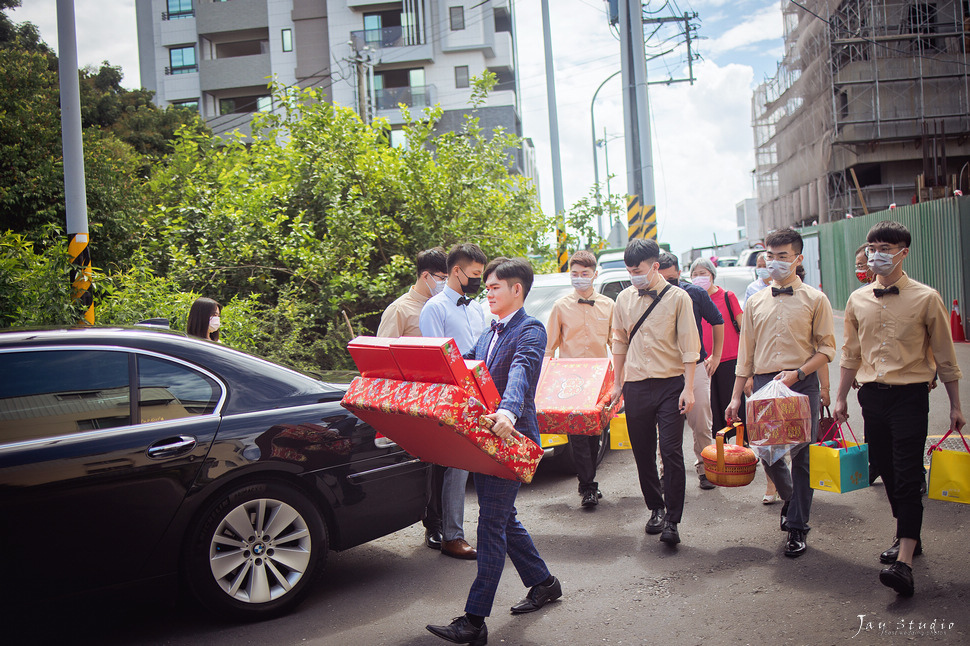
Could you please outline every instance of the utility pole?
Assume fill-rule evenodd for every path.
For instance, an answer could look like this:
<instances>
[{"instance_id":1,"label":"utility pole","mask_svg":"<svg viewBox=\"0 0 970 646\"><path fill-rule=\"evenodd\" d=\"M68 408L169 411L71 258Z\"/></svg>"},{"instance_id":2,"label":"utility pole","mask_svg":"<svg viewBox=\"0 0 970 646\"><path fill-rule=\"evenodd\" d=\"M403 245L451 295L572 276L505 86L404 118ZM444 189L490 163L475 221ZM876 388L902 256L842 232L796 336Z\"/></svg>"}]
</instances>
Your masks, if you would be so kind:
<instances>
[{"instance_id":1,"label":"utility pole","mask_svg":"<svg viewBox=\"0 0 970 646\"><path fill-rule=\"evenodd\" d=\"M59 49L58 53L62 135L62 152L64 175L66 221L73 291L72 298L80 301L85 308L82 320L90 325L94 324L93 297L91 291L92 268L89 243L81 120L74 1L70 0L56 0Z\"/></svg>"},{"instance_id":2,"label":"utility pole","mask_svg":"<svg viewBox=\"0 0 970 646\"><path fill-rule=\"evenodd\" d=\"M548 0L541 0L541 6L544 42L548 108L552 161L554 198L555 215L557 224L557 253L559 269L562 273L568 270L568 251L566 247L566 232L564 208L557 105L556 96L554 67L552 49L549 4Z\"/></svg>"},{"instance_id":3,"label":"utility pole","mask_svg":"<svg viewBox=\"0 0 970 646\"><path fill-rule=\"evenodd\" d=\"M656 210L647 85L647 75L643 31L642 0L619 0L619 15L621 46L621 67L624 90L623 101L626 138L628 239L642 238L657 239Z\"/></svg>"},{"instance_id":4,"label":"utility pole","mask_svg":"<svg viewBox=\"0 0 970 646\"><path fill-rule=\"evenodd\" d=\"M350 41L350 45L354 50L353 57L344 59L354 65L357 90L357 111L361 119L365 124L370 123L374 120L376 113L376 103L377 99L375 90L373 69L378 62L374 60L374 50L368 45L361 50L356 49L354 41Z\"/></svg>"}]
</instances>

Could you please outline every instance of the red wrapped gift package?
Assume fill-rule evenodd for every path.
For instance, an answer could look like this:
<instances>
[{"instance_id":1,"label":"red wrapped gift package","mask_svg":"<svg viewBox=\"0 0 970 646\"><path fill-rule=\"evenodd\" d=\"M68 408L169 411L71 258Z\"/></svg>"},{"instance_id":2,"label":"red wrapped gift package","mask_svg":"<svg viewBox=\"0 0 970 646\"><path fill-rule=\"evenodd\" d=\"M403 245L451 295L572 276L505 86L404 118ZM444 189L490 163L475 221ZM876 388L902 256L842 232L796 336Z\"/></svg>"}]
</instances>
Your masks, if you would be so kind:
<instances>
[{"instance_id":1,"label":"red wrapped gift package","mask_svg":"<svg viewBox=\"0 0 970 646\"><path fill-rule=\"evenodd\" d=\"M390 344L393 339L378 337L358 336L349 342L348 349L362 376L376 378L403 379L403 375L391 353Z\"/></svg>"},{"instance_id":2,"label":"red wrapped gift package","mask_svg":"<svg viewBox=\"0 0 970 646\"><path fill-rule=\"evenodd\" d=\"M778 380L772 380L749 397L746 403L747 425L750 443L759 446L797 444L811 442L811 411L808 397L793 391Z\"/></svg>"},{"instance_id":3,"label":"red wrapped gift package","mask_svg":"<svg viewBox=\"0 0 970 646\"><path fill-rule=\"evenodd\" d=\"M482 417L489 411L468 391L453 385L357 377L352 383L342 401L342 405L413 455L424 461L527 483L531 481L543 451L537 444L517 432L508 440L502 440L483 427Z\"/></svg>"},{"instance_id":4,"label":"red wrapped gift package","mask_svg":"<svg viewBox=\"0 0 970 646\"><path fill-rule=\"evenodd\" d=\"M607 358L597 359L551 359L544 363L536 394L536 404L540 433L558 433L588 435L600 435L609 424L614 412L607 407L614 382L614 374L611 360Z\"/></svg>"},{"instance_id":5,"label":"red wrapped gift package","mask_svg":"<svg viewBox=\"0 0 970 646\"><path fill-rule=\"evenodd\" d=\"M487 369L485 362L480 360L465 360L466 365L473 377L486 406L490 410L497 410L501 400L501 397Z\"/></svg>"},{"instance_id":6,"label":"red wrapped gift package","mask_svg":"<svg viewBox=\"0 0 970 646\"><path fill-rule=\"evenodd\" d=\"M390 341L390 351L395 361L400 368L405 381L448 384L458 386L474 395L489 408L489 412L493 412L499 398L490 376L481 378L492 386L493 396L484 392L460 352L454 340L450 338L416 337L402 337ZM479 372L487 373L483 362ZM489 401L497 401L493 406Z\"/></svg>"}]
</instances>

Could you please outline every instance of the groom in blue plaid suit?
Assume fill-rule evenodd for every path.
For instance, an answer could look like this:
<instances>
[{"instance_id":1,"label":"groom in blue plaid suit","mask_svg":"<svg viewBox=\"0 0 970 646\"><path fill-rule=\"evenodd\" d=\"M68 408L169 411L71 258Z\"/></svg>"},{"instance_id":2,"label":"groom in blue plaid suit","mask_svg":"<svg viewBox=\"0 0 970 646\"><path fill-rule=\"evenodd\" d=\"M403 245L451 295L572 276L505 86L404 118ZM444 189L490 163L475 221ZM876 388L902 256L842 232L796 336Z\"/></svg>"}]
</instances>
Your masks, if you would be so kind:
<instances>
[{"instance_id":1,"label":"groom in blue plaid suit","mask_svg":"<svg viewBox=\"0 0 970 646\"><path fill-rule=\"evenodd\" d=\"M528 259L498 257L488 264L483 274L490 311L500 319L483 333L473 350L465 358L484 360L502 398L497 412L487 416L493 421L492 433L503 439L509 439L514 429L538 443L539 436L534 399L546 343L546 331L538 320L525 314L523 303L533 283L533 271ZM529 534L516 517L515 501L520 482L476 473L474 479L479 502L477 576L470 590L463 615L448 625L426 627L430 632L453 643L483 646L487 643L487 628L483 619L490 614L507 554L511 559L524 585L530 588L526 598L510 608L513 614L532 612L561 597L561 584L550 572L537 551Z\"/></svg>"}]
</instances>

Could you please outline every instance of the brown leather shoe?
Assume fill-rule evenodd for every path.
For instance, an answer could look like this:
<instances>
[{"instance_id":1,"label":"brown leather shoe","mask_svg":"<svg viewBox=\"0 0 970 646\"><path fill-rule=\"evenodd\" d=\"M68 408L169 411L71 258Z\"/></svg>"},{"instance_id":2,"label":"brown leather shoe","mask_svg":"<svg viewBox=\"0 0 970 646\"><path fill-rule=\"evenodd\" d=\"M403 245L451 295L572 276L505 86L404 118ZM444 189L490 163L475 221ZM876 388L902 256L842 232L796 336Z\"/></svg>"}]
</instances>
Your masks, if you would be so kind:
<instances>
[{"instance_id":1,"label":"brown leather shoe","mask_svg":"<svg viewBox=\"0 0 970 646\"><path fill-rule=\"evenodd\" d=\"M443 541L441 545L441 552L448 556L459 559L472 560L477 558L477 550L469 545L463 538L447 541Z\"/></svg>"}]
</instances>

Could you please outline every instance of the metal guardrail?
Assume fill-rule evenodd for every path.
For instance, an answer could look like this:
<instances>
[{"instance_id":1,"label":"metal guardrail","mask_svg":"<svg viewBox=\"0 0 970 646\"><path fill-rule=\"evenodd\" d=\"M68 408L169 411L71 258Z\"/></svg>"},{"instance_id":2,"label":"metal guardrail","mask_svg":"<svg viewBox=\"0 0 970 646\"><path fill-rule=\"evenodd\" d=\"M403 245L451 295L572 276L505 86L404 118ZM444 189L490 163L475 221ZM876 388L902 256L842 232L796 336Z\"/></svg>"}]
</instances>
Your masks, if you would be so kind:
<instances>
[{"instance_id":1,"label":"metal guardrail","mask_svg":"<svg viewBox=\"0 0 970 646\"><path fill-rule=\"evenodd\" d=\"M198 72L198 65L196 64L194 65L183 66L175 67L170 67L166 66L164 69L164 73L166 76L171 75L183 74L188 73Z\"/></svg>"},{"instance_id":2,"label":"metal guardrail","mask_svg":"<svg viewBox=\"0 0 970 646\"><path fill-rule=\"evenodd\" d=\"M376 90L374 98L376 109L381 110L395 110L400 103L410 107L424 108L432 106L433 100L433 85L422 86L387 88Z\"/></svg>"}]
</instances>

